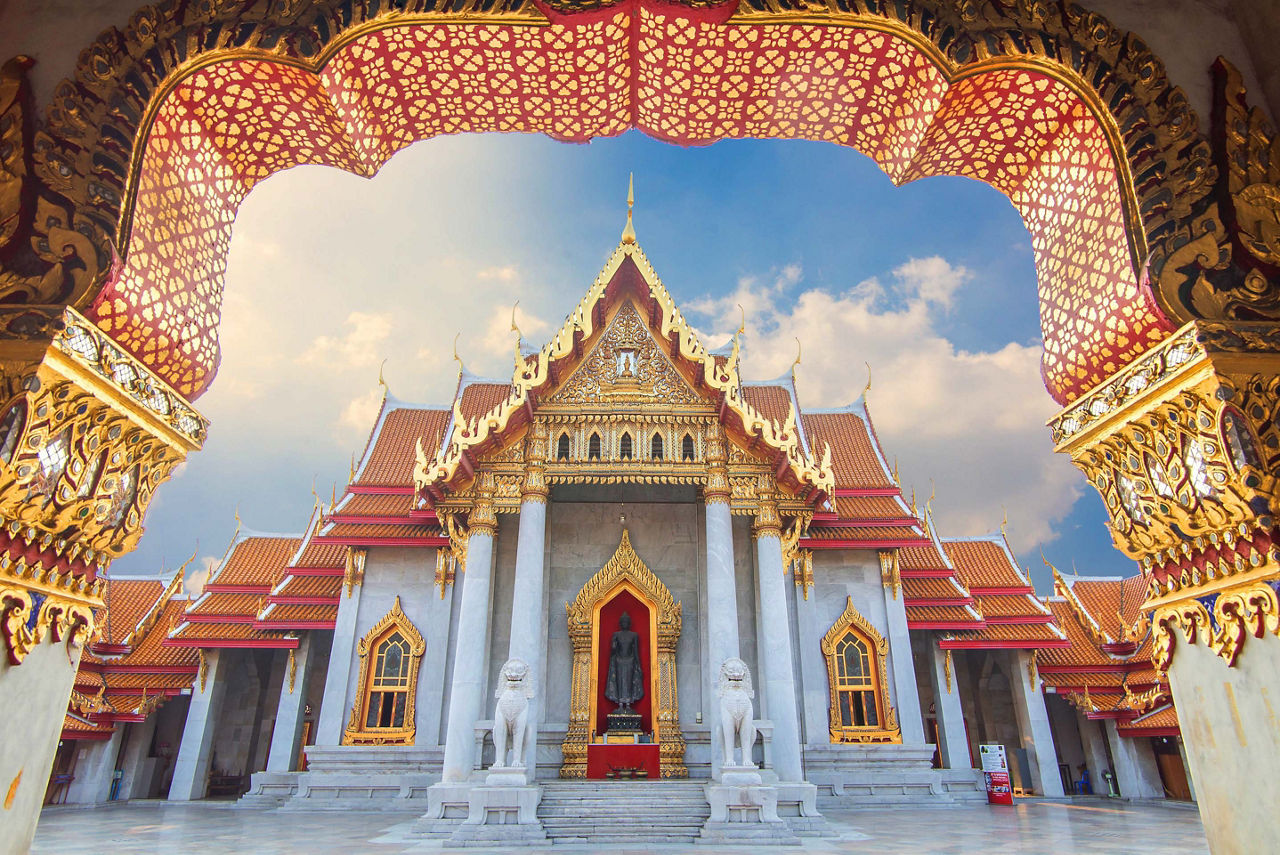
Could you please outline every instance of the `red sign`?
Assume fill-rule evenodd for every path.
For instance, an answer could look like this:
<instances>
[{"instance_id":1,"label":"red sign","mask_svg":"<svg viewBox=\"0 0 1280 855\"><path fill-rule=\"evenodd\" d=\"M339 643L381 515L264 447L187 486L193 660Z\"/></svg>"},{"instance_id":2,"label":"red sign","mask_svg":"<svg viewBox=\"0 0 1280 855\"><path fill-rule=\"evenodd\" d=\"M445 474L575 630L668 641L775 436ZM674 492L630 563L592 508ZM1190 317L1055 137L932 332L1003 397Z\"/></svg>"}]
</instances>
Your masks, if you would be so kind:
<instances>
[{"instance_id":1,"label":"red sign","mask_svg":"<svg viewBox=\"0 0 1280 855\"><path fill-rule=\"evenodd\" d=\"M988 803L992 804L1013 805L1013 798L1009 775L1007 772L985 772Z\"/></svg>"}]
</instances>

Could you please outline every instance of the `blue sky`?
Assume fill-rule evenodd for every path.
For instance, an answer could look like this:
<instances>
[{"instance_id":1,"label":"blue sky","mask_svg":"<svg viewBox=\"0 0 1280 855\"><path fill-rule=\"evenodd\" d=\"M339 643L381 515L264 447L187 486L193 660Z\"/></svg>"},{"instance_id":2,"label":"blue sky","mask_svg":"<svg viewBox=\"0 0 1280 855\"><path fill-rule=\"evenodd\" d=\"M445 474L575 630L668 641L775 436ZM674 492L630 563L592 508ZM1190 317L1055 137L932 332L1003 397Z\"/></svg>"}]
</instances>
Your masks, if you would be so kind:
<instances>
[{"instance_id":1,"label":"blue sky","mask_svg":"<svg viewBox=\"0 0 1280 855\"><path fill-rule=\"evenodd\" d=\"M541 343L585 291L616 244L624 216L627 173L636 173L638 240L674 296L713 345L736 326L740 301L749 309L746 372L760 379L780 376L794 359L796 334L805 341L798 385L808 406L842 405L859 395L872 364L870 406L889 457L900 459L904 481L926 497L936 483L934 510L944 535L993 531L1007 508L1010 536L1041 590L1048 590L1040 549L1064 571L1075 563L1082 574L1128 574L1134 566L1111 548L1101 501L1063 457L1053 455L1043 420L1056 410L1038 380L1039 333L1031 243L1016 211L1002 195L980 183L960 178L929 179L896 189L869 159L833 144L743 140L684 150L633 133L579 147L526 136L451 137L419 143L394 157L372 181L320 167L301 167L272 177L253 191L237 218L229 262L221 373L197 406L214 421L208 444L157 494L138 551L115 562L116 574L170 570L195 551L209 564L228 544L237 507L246 527L264 531L301 531L312 506L312 484L326 500L364 444L378 401L377 373L383 358L393 394L405 399L447 404L456 378L452 339L472 371L509 376L511 306L517 298L525 336Z\"/></svg>"}]
</instances>

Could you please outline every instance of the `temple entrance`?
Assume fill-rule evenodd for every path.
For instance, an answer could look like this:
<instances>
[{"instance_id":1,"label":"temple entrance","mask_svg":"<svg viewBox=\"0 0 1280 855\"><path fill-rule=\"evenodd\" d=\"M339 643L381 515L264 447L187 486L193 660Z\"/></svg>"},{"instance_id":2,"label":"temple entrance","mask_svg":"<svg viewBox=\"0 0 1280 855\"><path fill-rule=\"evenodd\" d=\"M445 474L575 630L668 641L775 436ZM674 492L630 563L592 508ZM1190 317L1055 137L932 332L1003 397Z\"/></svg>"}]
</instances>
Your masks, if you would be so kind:
<instances>
[{"instance_id":1,"label":"temple entrance","mask_svg":"<svg viewBox=\"0 0 1280 855\"><path fill-rule=\"evenodd\" d=\"M573 603L567 604L569 633L573 649L569 730L564 741L561 777L634 780L688 777L684 762L685 742L679 730L675 651L681 627L681 605L633 551L627 531L613 557L583 587Z\"/></svg>"}]
</instances>

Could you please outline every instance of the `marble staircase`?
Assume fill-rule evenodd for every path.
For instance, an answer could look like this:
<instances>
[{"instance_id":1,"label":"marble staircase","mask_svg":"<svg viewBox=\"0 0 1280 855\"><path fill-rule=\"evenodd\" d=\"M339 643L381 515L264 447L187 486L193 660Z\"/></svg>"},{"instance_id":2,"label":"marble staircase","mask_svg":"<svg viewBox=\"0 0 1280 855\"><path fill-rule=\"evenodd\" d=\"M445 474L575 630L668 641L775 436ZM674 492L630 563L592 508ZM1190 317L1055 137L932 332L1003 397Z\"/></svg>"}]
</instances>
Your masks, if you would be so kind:
<instances>
[{"instance_id":1,"label":"marble staircase","mask_svg":"<svg viewBox=\"0 0 1280 855\"><path fill-rule=\"evenodd\" d=\"M549 839L556 844L595 843L692 843L698 839L710 812L702 781L541 781L543 791L537 814Z\"/></svg>"}]
</instances>

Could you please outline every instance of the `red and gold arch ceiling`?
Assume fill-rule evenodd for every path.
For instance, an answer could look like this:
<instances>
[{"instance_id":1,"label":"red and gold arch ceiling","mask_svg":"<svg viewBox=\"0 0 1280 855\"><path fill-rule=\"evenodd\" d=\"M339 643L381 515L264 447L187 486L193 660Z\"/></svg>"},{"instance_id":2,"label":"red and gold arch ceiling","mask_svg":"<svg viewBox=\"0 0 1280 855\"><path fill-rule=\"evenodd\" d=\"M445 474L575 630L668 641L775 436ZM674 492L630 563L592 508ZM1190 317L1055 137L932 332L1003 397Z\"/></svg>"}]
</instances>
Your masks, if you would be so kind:
<instances>
[{"instance_id":1,"label":"red and gold arch ceiling","mask_svg":"<svg viewBox=\"0 0 1280 855\"><path fill-rule=\"evenodd\" d=\"M154 109L146 142L135 155L134 201L123 217L127 254L122 273L101 292L92 311L97 323L183 393L195 397L210 384L219 362L217 332L227 251L236 208L256 182L290 165L320 163L370 176L401 147L441 134L488 131L541 133L572 142L620 134L631 127L684 146L747 137L826 140L870 155L896 183L945 173L981 179L1007 195L1023 216L1035 250L1045 354L1042 368L1049 391L1062 403L1073 399L1164 337L1171 330L1134 265L1145 252L1126 163L1116 158L1117 137L1076 90L1035 63L993 60L954 70L929 42L869 20L863 26L729 20L723 14L630 4L550 22L534 10L492 19L388 21L337 44L311 68L257 58L227 56L181 76Z\"/></svg>"}]
</instances>

